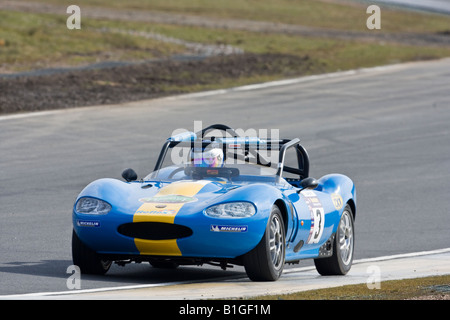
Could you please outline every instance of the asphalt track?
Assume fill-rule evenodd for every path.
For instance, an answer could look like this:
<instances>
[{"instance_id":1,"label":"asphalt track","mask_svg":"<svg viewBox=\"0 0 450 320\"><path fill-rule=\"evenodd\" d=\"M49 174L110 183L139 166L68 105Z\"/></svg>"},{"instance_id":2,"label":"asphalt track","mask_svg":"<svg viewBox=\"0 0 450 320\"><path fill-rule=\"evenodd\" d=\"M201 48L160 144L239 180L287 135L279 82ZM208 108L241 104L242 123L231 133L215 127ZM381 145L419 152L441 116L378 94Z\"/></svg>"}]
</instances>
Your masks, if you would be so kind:
<instances>
[{"instance_id":1,"label":"asphalt track","mask_svg":"<svg viewBox=\"0 0 450 320\"><path fill-rule=\"evenodd\" d=\"M244 275L237 275L232 277L214 278L204 281L184 281L173 283L161 283L146 285L122 286L114 288L104 288L85 290L75 290L59 292L49 292L18 295L0 296L0 299L29 300L161 300L190 300L251 298L267 295L278 295L356 284L366 284L369 289L374 290L381 289L384 285L384 281L414 278L421 277L443 275L450 274L450 249L431 251L359 260L355 261L349 273L344 277L327 277L319 276L314 267L291 268L285 271L283 275L278 281L269 284L265 282L252 282Z\"/></svg>"},{"instance_id":2,"label":"asphalt track","mask_svg":"<svg viewBox=\"0 0 450 320\"><path fill-rule=\"evenodd\" d=\"M153 167L163 141L177 128L193 129L195 121L202 121L204 126L216 123L224 123L236 128L279 129L282 137L300 137L311 158L311 176L318 178L333 171L351 176L357 185L358 199L355 260L440 249L450 247L450 202L447 194L450 189L450 59L438 61L422 62L289 80L283 82L111 106L86 108L0 117L0 295L67 291L67 268L72 264L70 250L72 204L80 190L92 180L104 177L120 178L121 170L132 166L141 177L147 174ZM135 264L124 267L114 266L105 277L83 276L81 290L186 281L205 282L218 278L243 278L243 269L237 268L225 271L210 267L183 267L176 270L153 270L146 264ZM292 268L309 268L310 260ZM295 273L287 270L286 277Z\"/></svg>"}]
</instances>

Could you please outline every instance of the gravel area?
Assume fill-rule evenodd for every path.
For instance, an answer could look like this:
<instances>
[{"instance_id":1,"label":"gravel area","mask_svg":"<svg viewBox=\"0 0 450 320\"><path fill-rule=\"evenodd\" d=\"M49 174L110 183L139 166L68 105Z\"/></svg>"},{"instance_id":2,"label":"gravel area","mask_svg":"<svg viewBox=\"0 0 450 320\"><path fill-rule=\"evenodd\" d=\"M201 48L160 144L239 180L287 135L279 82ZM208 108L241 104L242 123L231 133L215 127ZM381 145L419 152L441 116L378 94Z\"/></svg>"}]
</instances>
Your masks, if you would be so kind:
<instances>
[{"instance_id":1,"label":"gravel area","mask_svg":"<svg viewBox=\"0 0 450 320\"><path fill-rule=\"evenodd\" d=\"M314 65L308 56L303 57L275 54L264 54L260 55L245 53L221 56L180 60L162 60L151 62L107 67L103 66L97 68L66 70L62 72L45 72L40 75L30 75L0 78L0 114L45 110L118 103L130 101L134 101L189 92L203 86L207 88L212 84L233 86L233 81L238 81L243 78L277 75L284 77L293 77L308 73Z\"/></svg>"}]
</instances>

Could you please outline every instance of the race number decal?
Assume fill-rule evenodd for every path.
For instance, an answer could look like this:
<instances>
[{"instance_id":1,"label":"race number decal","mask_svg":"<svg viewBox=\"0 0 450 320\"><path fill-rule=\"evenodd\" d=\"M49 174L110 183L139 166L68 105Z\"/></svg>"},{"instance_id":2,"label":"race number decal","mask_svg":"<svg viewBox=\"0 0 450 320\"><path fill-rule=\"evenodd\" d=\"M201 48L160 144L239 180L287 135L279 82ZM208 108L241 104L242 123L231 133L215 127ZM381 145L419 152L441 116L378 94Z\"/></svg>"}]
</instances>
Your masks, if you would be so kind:
<instances>
[{"instance_id":1,"label":"race number decal","mask_svg":"<svg viewBox=\"0 0 450 320\"><path fill-rule=\"evenodd\" d=\"M306 244L311 244L318 243L320 240L324 229L325 221L325 212L321 203L319 199L316 194L312 191L308 190L309 191L302 193L305 197L305 201L307 205L311 215L311 226L309 236Z\"/></svg>"},{"instance_id":2,"label":"race number decal","mask_svg":"<svg viewBox=\"0 0 450 320\"><path fill-rule=\"evenodd\" d=\"M312 225L312 235L311 233L312 238L311 239L310 238L308 243L318 243L322 235L322 234L324 227L324 222L325 218L324 209L322 208L314 208L313 211L314 215L314 219Z\"/></svg>"}]
</instances>

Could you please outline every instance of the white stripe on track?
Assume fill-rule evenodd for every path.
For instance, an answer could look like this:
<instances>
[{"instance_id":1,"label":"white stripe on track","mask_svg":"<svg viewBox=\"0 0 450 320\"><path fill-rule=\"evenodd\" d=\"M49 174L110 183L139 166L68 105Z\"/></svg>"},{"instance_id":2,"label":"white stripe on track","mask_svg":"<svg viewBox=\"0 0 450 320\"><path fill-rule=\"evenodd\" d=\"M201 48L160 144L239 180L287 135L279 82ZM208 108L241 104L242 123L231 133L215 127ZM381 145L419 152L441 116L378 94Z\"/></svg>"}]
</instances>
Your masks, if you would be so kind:
<instances>
[{"instance_id":1,"label":"white stripe on track","mask_svg":"<svg viewBox=\"0 0 450 320\"><path fill-rule=\"evenodd\" d=\"M196 283L202 281L184 281L180 282L169 282L153 284L111 287L91 289L77 290L72 290L57 292L41 292L24 294L0 295L0 299L22 299L33 298L38 299L41 297L46 297L66 295L72 295L103 292L111 291L124 290L143 289L147 288L169 286L175 285ZM415 257L429 255L440 254L450 252L450 248L446 248L442 249L434 250L386 256L372 258L356 260L352 263L357 264L371 262L393 260L397 259ZM314 270L316 267L304 267L300 268L285 269L284 273L291 273ZM221 279L229 281L230 277L220 278ZM244 278L240 276L232 279Z\"/></svg>"}]
</instances>

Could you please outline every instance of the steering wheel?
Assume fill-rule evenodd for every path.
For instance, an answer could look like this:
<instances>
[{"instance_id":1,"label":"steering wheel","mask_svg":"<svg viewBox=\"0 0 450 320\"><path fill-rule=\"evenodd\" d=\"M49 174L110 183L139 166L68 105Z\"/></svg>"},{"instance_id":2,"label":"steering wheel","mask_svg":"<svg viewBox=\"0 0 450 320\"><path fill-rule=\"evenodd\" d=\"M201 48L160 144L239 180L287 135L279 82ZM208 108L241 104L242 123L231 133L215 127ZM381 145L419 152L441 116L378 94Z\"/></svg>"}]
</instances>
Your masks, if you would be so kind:
<instances>
[{"instance_id":1,"label":"steering wheel","mask_svg":"<svg viewBox=\"0 0 450 320\"><path fill-rule=\"evenodd\" d=\"M199 132L196 134L199 135L204 136L206 132L216 129L224 132L229 133L234 137L239 137L239 136L231 127L221 124L214 124L203 129Z\"/></svg>"}]
</instances>

